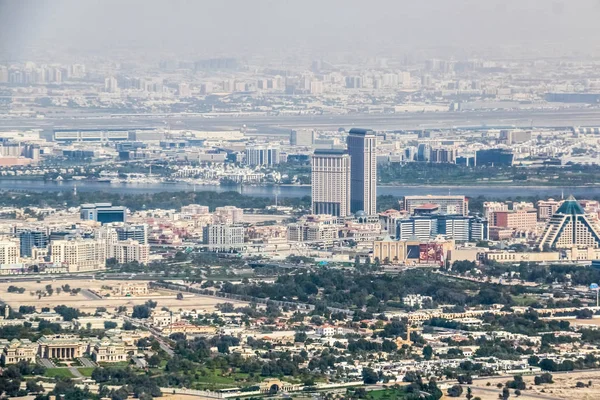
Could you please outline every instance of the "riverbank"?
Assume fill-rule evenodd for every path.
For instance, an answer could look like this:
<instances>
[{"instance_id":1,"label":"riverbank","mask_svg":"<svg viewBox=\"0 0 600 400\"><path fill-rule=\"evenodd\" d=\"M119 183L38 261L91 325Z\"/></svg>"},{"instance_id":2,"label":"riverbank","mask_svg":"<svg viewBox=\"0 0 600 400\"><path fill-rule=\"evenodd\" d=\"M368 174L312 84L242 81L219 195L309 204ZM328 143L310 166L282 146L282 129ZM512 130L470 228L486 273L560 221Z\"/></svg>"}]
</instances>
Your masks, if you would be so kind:
<instances>
[{"instance_id":1,"label":"riverbank","mask_svg":"<svg viewBox=\"0 0 600 400\"><path fill-rule=\"evenodd\" d=\"M103 192L117 194L149 194L163 192L214 192L221 193L233 191L248 196L273 198L300 198L311 195L311 189L309 185L272 185L232 186L210 185L195 186L182 183L115 183L79 180L75 181L44 181L24 179L16 180L8 180L0 179L0 190L7 191L54 192L66 192L70 191L85 192ZM483 185L379 185L377 194L393 196L398 198L409 195L464 195L473 199L481 196L492 199L501 199L523 197L549 197L560 198L571 194L578 198L595 198L600 197L600 187L590 186L555 187L541 186Z\"/></svg>"}]
</instances>

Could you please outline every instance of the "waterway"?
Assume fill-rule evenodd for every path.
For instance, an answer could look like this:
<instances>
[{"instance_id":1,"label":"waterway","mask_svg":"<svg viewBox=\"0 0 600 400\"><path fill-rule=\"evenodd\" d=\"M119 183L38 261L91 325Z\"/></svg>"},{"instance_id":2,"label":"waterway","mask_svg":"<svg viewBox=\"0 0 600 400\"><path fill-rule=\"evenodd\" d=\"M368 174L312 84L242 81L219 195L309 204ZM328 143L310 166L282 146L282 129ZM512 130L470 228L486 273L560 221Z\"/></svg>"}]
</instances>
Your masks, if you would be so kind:
<instances>
[{"instance_id":1,"label":"waterway","mask_svg":"<svg viewBox=\"0 0 600 400\"><path fill-rule=\"evenodd\" d=\"M296 197L311 196L310 186L297 186L293 185L273 186L262 185L246 186L190 185L186 183L116 183L85 181L68 181L62 182L30 180L0 180L0 190L37 191L73 191L75 187L77 191L86 192L100 191L113 193L132 194L154 193L168 191L172 192L183 191L214 191L218 192L235 191L248 196L265 197ZM556 197L573 195L577 198L588 198L600 196L600 187L566 187L562 188L539 186L521 186L480 185L476 186L378 186L378 195L392 195L398 197L409 195L446 195L451 194L472 197L482 196L501 199L522 196Z\"/></svg>"}]
</instances>

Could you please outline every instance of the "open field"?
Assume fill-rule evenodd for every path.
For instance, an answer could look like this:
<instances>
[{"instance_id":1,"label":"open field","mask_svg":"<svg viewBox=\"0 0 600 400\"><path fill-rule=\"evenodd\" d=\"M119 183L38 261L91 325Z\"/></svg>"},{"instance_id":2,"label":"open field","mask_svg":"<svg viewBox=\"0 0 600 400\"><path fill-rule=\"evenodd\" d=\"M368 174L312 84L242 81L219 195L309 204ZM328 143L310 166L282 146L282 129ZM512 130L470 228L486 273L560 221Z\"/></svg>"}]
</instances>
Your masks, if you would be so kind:
<instances>
[{"instance_id":1,"label":"open field","mask_svg":"<svg viewBox=\"0 0 600 400\"><path fill-rule=\"evenodd\" d=\"M148 300L157 301L159 309L165 307L176 310L181 309L214 310L216 304L227 302L242 305L246 303L227 299L223 299L214 297L186 294L183 300L177 300L175 292L162 291L141 297L113 297L99 298L91 294L87 289L99 292L102 286L116 286L122 283L133 283L137 281L99 280L59 280L54 282L50 280L43 280L39 283L32 281L9 283L5 282L0 283L0 300L17 310L21 305L34 306L40 311L43 306L52 308L61 305L80 309L85 312L93 312L98 307L104 307L109 310L120 306L124 306L131 310L134 305L144 304ZM44 291L49 284L56 288L68 284L72 289L81 288L81 292L76 295L65 293L56 294L56 290L51 296L40 297L29 294L40 290ZM7 290L10 285L25 288L25 292L21 294L17 293L9 293Z\"/></svg>"},{"instance_id":2,"label":"open field","mask_svg":"<svg viewBox=\"0 0 600 400\"><path fill-rule=\"evenodd\" d=\"M556 399L585 400L600 399L600 370L563 373L557 373L553 374L553 379L554 383L541 385L538 386L534 385L534 376L525 376L523 377L527 387L518 398L523 400L544 399L549 400ZM495 387L499 383L505 383L513 378L508 377L503 378L494 377L489 379L475 380L471 386L474 397L479 397L483 400L497 400L502 390ZM575 388L577 382L582 382L587 385L590 380L593 385L589 388ZM517 398L514 394L514 390L511 389L511 398ZM489 382L491 386L485 386ZM463 387L466 392L466 386Z\"/></svg>"}]
</instances>

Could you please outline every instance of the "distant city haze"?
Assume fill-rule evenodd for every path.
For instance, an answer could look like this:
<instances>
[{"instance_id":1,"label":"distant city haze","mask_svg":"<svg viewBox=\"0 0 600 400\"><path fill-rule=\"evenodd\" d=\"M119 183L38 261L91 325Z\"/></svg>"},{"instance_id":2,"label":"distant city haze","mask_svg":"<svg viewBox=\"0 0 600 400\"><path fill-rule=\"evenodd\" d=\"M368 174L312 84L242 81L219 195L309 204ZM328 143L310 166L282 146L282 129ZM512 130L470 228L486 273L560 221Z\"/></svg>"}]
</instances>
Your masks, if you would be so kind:
<instances>
[{"instance_id":1,"label":"distant city haze","mask_svg":"<svg viewBox=\"0 0 600 400\"><path fill-rule=\"evenodd\" d=\"M18 1L0 0L0 57L10 60L28 56L30 49L44 48L50 57L52 52L59 51L64 55L92 54L114 56L115 52L131 50L130 56L143 54L147 58L169 55L185 58L220 55L267 57L293 54L320 57L349 53L359 56L393 57L422 52L426 56L472 57L477 56L580 56L597 54L600 43L596 27L600 11L600 2L596 0L561 1L557 0L443 0L408 1L404 0L314 0L292 1L270 0L169 1L145 0L24 0Z\"/></svg>"}]
</instances>

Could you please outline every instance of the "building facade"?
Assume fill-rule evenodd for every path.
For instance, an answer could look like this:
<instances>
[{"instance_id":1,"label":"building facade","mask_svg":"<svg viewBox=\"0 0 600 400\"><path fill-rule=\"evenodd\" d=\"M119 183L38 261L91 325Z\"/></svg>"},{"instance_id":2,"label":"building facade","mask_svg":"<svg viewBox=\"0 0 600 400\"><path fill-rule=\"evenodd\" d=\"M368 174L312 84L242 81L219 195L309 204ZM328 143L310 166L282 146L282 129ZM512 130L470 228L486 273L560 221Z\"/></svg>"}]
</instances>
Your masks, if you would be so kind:
<instances>
[{"instance_id":1,"label":"building facade","mask_svg":"<svg viewBox=\"0 0 600 400\"><path fill-rule=\"evenodd\" d=\"M344 150L316 150L313 156L311 163L312 183L311 187L312 199L312 214L326 214L343 217L350 214L351 160L349 155Z\"/></svg>"},{"instance_id":2,"label":"building facade","mask_svg":"<svg viewBox=\"0 0 600 400\"><path fill-rule=\"evenodd\" d=\"M350 156L351 160L350 208L351 213L362 211L369 215L375 215L377 211L377 156L376 152L377 138L375 134L372 130L354 128L349 131L347 139L348 152Z\"/></svg>"},{"instance_id":3,"label":"building facade","mask_svg":"<svg viewBox=\"0 0 600 400\"><path fill-rule=\"evenodd\" d=\"M563 249L576 247L587 248L596 248L600 247L600 232L592 220L586 215L584 210L577 202L573 196L570 196L557 210L555 214L551 217L538 241L538 247L541 249Z\"/></svg>"}]
</instances>

